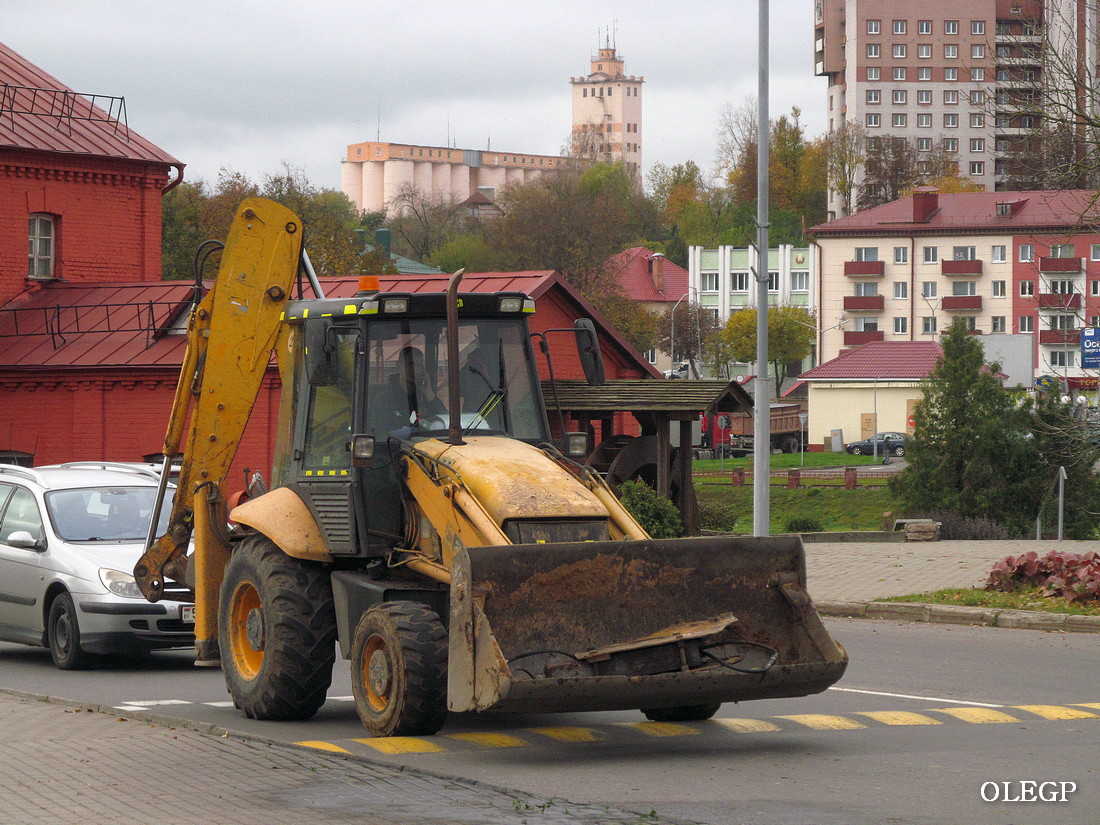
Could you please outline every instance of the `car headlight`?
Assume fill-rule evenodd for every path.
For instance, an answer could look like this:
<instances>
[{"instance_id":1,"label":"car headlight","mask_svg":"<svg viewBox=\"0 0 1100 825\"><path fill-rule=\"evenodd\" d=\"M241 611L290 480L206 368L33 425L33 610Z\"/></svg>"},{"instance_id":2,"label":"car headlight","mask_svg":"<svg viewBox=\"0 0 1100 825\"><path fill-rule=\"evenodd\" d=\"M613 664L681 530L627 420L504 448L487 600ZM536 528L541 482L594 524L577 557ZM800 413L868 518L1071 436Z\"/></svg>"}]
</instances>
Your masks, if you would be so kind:
<instances>
[{"instance_id":1,"label":"car headlight","mask_svg":"<svg viewBox=\"0 0 1100 825\"><path fill-rule=\"evenodd\" d=\"M102 583L111 592L122 597L137 598L144 598L144 594L140 590L133 575L122 571L108 568L101 568L99 572Z\"/></svg>"}]
</instances>

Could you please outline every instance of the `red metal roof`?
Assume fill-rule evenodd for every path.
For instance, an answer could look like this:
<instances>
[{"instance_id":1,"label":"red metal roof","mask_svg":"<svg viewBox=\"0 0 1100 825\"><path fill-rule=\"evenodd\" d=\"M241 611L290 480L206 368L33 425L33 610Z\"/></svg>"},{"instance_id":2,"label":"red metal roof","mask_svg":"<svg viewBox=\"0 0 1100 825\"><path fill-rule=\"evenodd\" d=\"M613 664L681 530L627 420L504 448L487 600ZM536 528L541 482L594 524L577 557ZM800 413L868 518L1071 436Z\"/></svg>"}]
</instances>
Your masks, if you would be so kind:
<instances>
[{"instance_id":1,"label":"red metal roof","mask_svg":"<svg viewBox=\"0 0 1100 825\"><path fill-rule=\"evenodd\" d=\"M651 263L654 253L645 247L633 247L611 258L612 265L619 268L619 279L628 298L641 301L674 303L688 293L689 277L688 271L662 256L661 266L663 285L658 287L651 272Z\"/></svg>"},{"instance_id":2,"label":"red metal roof","mask_svg":"<svg viewBox=\"0 0 1100 825\"><path fill-rule=\"evenodd\" d=\"M158 163L183 168L183 164L127 126L123 97L77 93L0 42L0 147ZM95 103L107 106L110 112Z\"/></svg>"},{"instance_id":3,"label":"red metal roof","mask_svg":"<svg viewBox=\"0 0 1100 825\"><path fill-rule=\"evenodd\" d=\"M193 295L193 284L184 280L159 282L95 284L46 283L25 292L0 308L0 368L13 370L157 367L179 368L186 344L184 335L166 332L173 325L181 331L186 326L183 317ZM462 277L461 292L522 292L537 300L556 286L575 306L579 315L592 318L605 339L654 378L661 374L603 318L601 314L553 270L539 271L471 273ZM451 275L379 275L380 288L387 292L443 292ZM352 297L358 290L358 278L328 278L320 282L327 298ZM305 293L313 297L307 283Z\"/></svg>"},{"instance_id":4,"label":"red metal roof","mask_svg":"<svg viewBox=\"0 0 1100 825\"><path fill-rule=\"evenodd\" d=\"M926 220L915 220L914 195L856 213L812 228L810 232L818 237L843 234L891 234L917 232L938 233L968 231L978 231L1016 234L1044 230L1064 230L1100 225L1100 202L1095 190L1067 190L1063 191L1010 191L963 193L919 193L935 197L935 208ZM1009 214L999 215L998 204L1008 204L1001 209Z\"/></svg>"},{"instance_id":5,"label":"red metal roof","mask_svg":"<svg viewBox=\"0 0 1100 825\"><path fill-rule=\"evenodd\" d=\"M925 378L932 370L943 355L942 347L936 342L887 342L869 342L857 348L845 351L835 358L807 371L799 376L799 381L828 380L917 380Z\"/></svg>"},{"instance_id":6,"label":"red metal roof","mask_svg":"<svg viewBox=\"0 0 1100 825\"><path fill-rule=\"evenodd\" d=\"M185 335L164 334L172 322L178 320L188 306L193 293L193 286L185 281L164 282L69 284L50 283L21 294L0 309L0 368L11 369L165 366L179 367L185 345Z\"/></svg>"}]
</instances>

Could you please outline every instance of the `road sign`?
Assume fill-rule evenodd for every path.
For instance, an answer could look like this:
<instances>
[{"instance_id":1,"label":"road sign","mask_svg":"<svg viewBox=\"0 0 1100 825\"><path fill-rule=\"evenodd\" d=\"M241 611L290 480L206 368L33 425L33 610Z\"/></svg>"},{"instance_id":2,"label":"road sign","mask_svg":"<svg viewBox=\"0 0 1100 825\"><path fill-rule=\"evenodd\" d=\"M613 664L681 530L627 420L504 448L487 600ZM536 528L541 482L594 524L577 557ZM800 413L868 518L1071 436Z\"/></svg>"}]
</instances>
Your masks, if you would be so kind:
<instances>
[{"instance_id":1,"label":"road sign","mask_svg":"<svg viewBox=\"0 0 1100 825\"><path fill-rule=\"evenodd\" d=\"M1081 349L1081 367L1086 369L1091 368L1100 368L1100 328L1094 327L1086 327L1082 329L1080 341Z\"/></svg>"}]
</instances>

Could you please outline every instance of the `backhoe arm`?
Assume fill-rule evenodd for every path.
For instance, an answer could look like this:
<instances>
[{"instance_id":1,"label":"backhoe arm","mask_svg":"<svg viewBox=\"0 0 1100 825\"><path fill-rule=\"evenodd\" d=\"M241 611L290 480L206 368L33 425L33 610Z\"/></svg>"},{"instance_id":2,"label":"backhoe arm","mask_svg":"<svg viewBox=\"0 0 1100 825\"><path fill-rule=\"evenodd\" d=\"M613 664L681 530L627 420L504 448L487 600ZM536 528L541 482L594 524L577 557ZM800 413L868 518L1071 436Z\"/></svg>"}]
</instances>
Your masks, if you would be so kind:
<instances>
[{"instance_id":1,"label":"backhoe arm","mask_svg":"<svg viewBox=\"0 0 1100 825\"><path fill-rule=\"evenodd\" d=\"M186 584L194 590L196 602L196 646L201 660L204 646L216 647L218 590L229 549L224 539L226 479L274 351L280 351L280 318L299 265L302 244L301 223L293 212L270 199L247 199L239 207L228 236L215 285L195 309L189 323L187 349L175 395L164 450L165 457L176 457L185 438L177 491L167 532L156 540L136 564L134 574L140 589L151 602L163 597L166 578ZM188 543L195 531L194 570L189 576Z\"/></svg>"}]
</instances>

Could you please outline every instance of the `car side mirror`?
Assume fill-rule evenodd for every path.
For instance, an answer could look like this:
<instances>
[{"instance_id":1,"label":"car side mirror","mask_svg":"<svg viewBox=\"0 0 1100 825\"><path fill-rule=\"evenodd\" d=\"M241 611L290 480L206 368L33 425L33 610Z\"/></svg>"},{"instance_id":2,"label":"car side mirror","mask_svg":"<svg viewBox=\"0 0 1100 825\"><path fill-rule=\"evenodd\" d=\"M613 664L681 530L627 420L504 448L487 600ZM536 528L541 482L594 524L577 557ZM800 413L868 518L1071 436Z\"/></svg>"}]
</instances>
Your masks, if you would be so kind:
<instances>
[{"instance_id":1,"label":"car side mirror","mask_svg":"<svg viewBox=\"0 0 1100 825\"><path fill-rule=\"evenodd\" d=\"M43 550L45 549L28 531L20 530L14 532L7 537L6 542L9 546L37 550Z\"/></svg>"}]
</instances>

